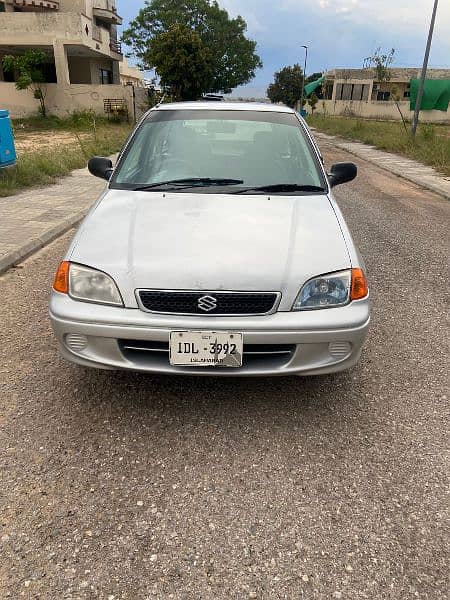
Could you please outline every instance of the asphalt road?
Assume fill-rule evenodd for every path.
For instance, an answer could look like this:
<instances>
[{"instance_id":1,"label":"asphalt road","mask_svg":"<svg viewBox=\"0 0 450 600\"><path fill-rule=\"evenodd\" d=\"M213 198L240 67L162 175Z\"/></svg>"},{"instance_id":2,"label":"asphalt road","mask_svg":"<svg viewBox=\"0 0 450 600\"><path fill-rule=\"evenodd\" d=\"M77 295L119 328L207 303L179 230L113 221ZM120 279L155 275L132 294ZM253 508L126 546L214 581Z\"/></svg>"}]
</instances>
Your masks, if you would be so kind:
<instances>
[{"instance_id":1,"label":"asphalt road","mask_svg":"<svg viewBox=\"0 0 450 600\"><path fill-rule=\"evenodd\" d=\"M447 297L449 203L358 159L360 178L337 191L338 199L367 264L373 299L373 326L361 363L349 372L328 377L253 380L151 377L137 374L88 371L59 360L45 313L53 272L68 241L67 235L0 279L1 306L0 357L0 464L0 598L137 600L149 598L202 599L439 599L448 597L448 360ZM351 159L347 154L326 149L327 161Z\"/></svg>"}]
</instances>

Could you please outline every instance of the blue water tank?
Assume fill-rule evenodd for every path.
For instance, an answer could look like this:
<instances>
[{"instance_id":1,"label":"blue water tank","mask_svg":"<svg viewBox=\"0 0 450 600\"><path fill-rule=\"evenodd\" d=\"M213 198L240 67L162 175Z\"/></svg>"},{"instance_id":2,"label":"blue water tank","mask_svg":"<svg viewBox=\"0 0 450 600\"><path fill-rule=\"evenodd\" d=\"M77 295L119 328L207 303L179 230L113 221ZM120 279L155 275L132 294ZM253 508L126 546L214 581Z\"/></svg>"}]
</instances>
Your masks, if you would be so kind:
<instances>
[{"instance_id":1,"label":"blue water tank","mask_svg":"<svg viewBox=\"0 0 450 600\"><path fill-rule=\"evenodd\" d=\"M8 110L0 110L0 168L10 166L16 164L16 154L11 124Z\"/></svg>"}]
</instances>

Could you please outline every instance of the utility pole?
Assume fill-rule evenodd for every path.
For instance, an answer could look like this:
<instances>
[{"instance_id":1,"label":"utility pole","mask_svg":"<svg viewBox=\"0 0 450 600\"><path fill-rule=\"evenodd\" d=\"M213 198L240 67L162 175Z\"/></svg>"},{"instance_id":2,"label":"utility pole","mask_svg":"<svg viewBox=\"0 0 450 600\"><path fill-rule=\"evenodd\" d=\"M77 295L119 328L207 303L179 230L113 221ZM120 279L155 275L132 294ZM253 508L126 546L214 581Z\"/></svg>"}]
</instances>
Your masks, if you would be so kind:
<instances>
[{"instance_id":1,"label":"utility pole","mask_svg":"<svg viewBox=\"0 0 450 600\"><path fill-rule=\"evenodd\" d=\"M428 38L425 53L421 76L416 103L412 127L412 136L415 137L419 120L420 110L422 102L427 71L430 52L436 17L438 5L438 0L434 0L434 4L430 26Z\"/></svg>"},{"instance_id":2,"label":"utility pole","mask_svg":"<svg viewBox=\"0 0 450 600\"><path fill-rule=\"evenodd\" d=\"M305 59L304 63L303 76L301 92L300 111L300 113L303 109L304 92L305 84L306 71L308 54L308 46L306 45L301 45L303 46L301 47L305 49Z\"/></svg>"}]
</instances>

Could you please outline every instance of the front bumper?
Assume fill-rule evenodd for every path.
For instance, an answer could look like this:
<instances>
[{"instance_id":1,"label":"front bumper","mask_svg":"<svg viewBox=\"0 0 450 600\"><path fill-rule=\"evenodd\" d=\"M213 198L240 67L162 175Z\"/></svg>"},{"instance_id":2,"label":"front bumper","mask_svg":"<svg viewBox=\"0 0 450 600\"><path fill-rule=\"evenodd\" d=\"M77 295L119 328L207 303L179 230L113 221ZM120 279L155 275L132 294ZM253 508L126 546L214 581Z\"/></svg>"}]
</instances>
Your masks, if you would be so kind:
<instances>
[{"instance_id":1,"label":"front bumper","mask_svg":"<svg viewBox=\"0 0 450 600\"><path fill-rule=\"evenodd\" d=\"M86 366L107 369L125 369L154 373L194 375L245 376L304 375L332 373L350 368L358 361L369 326L370 316L369 298L354 302L344 307L317 311L279 312L271 315L255 317L193 317L150 314L137 309L109 307L75 301L65 295L53 292L50 304L50 319L63 356L70 361ZM244 345L292 345L292 351L287 354L246 358L245 350L242 368L206 367L175 367L170 365L168 351L127 353L123 351L123 344L118 340L151 341L165 347L169 340L170 332L178 330L238 331L244 333Z\"/></svg>"}]
</instances>

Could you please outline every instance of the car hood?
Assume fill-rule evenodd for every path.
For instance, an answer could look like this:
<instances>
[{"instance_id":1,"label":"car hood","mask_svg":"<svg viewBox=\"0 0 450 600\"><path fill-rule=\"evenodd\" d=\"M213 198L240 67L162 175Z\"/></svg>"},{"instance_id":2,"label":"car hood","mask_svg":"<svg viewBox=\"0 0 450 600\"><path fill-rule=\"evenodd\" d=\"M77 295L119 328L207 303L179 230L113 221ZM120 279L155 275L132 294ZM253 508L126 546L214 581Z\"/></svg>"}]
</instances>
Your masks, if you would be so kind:
<instances>
[{"instance_id":1,"label":"car hood","mask_svg":"<svg viewBox=\"0 0 450 600\"><path fill-rule=\"evenodd\" d=\"M281 310L289 310L301 286L310 278L326 273L346 269L351 266L348 250L335 214L327 195L288 196L170 193L109 190L89 214L76 236L69 253L69 260L99 269L111 275L118 285L126 306L136 307L135 290L139 288L217 291L221 290L282 292Z\"/></svg>"}]
</instances>

